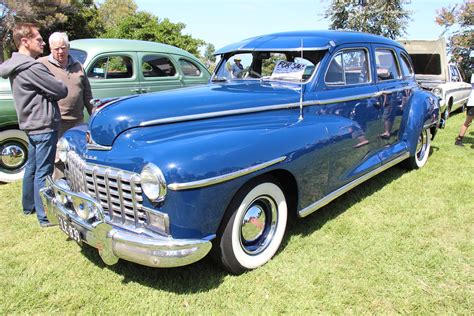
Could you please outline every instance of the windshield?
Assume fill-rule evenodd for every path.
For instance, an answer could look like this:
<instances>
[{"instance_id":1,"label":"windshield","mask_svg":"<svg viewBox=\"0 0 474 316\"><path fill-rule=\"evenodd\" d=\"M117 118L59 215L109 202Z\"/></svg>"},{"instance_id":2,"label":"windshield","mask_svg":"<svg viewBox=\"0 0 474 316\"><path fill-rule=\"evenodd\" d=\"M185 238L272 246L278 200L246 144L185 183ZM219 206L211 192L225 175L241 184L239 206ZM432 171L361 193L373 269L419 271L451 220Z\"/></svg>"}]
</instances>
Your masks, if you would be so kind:
<instances>
[{"instance_id":1,"label":"windshield","mask_svg":"<svg viewBox=\"0 0 474 316\"><path fill-rule=\"evenodd\" d=\"M224 55L219 67L215 72L213 76L213 81L250 80L259 80L263 79L268 80L297 82L299 83L308 81L317 69L320 62L326 51L304 51L302 57L299 51L285 52L272 51L258 52L234 52Z\"/></svg>"},{"instance_id":2,"label":"windshield","mask_svg":"<svg viewBox=\"0 0 474 316\"><path fill-rule=\"evenodd\" d=\"M69 51L70 55L71 55L83 65L87 57L87 53L81 50L73 49L71 48Z\"/></svg>"}]
</instances>

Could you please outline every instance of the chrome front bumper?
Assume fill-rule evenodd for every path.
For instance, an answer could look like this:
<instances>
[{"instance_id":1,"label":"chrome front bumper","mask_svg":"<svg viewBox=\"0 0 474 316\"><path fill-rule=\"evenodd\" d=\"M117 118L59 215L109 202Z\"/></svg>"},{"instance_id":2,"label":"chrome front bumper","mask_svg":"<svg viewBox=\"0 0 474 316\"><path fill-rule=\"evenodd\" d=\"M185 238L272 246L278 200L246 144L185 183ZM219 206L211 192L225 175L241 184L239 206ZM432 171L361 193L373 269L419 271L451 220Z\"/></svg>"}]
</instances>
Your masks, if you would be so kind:
<instances>
[{"instance_id":1,"label":"chrome front bumper","mask_svg":"<svg viewBox=\"0 0 474 316\"><path fill-rule=\"evenodd\" d=\"M65 221L80 233L82 241L98 249L100 255L104 262L109 265L115 264L119 258L140 264L153 267L175 267L190 264L203 258L211 249L211 240L199 239L174 239L162 236L152 237L112 226L105 221L103 208L99 203L89 196L83 193L72 192L59 182L55 182L48 176L45 188L40 190L40 194L49 222L58 223L58 217ZM88 221L79 216L70 204L60 203L66 197L68 201L74 199L76 204L94 207L97 211L99 217Z\"/></svg>"}]
</instances>

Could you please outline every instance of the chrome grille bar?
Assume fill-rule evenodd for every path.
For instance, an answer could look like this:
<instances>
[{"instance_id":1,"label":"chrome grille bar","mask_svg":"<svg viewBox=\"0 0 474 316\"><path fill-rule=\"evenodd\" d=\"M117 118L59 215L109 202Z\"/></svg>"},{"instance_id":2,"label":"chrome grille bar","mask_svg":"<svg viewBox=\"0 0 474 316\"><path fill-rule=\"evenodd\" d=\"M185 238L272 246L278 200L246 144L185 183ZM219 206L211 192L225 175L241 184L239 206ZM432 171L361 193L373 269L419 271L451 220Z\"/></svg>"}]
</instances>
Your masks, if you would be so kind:
<instances>
[{"instance_id":1,"label":"chrome grille bar","mask_svg":"<svg viewBox=\"0 0 474 316\"><path fill-rule=\"evenodd\" d=\"M81 157L71 150L68 155L65 173L71 187L74 191L86 193L97 199L112 222L122 225L130 225L138 228L143 227L148 223L147 214L141 202L143 201L141 184L139 175L135 173L110 167L85 162Z\"/></svg>"}]
</instances>

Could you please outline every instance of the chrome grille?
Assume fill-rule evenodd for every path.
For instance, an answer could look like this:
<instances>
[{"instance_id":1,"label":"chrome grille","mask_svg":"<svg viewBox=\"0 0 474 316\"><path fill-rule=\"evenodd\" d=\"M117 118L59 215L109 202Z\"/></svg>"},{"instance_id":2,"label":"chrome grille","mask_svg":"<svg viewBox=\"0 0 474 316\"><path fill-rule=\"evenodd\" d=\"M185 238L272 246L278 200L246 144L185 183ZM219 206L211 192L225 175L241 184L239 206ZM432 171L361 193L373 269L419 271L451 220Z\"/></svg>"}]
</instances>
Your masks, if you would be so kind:
<instances>
[{"instance_id":1,"label":"chrome grille","mask_svg":"<svg viewBox=\"0 0 474 316\"><path fill-rule=\"evenodd\" d=\"M143 198L139 175L135 173L95 164L87 163L78 155L74 151L69 151L68 156L65 173L72 190L87 193L99 201L112 222L119 224L133 225L137 228L142 227L147 223L147 214L142 205Z\"/></svg>"}]
</instances>

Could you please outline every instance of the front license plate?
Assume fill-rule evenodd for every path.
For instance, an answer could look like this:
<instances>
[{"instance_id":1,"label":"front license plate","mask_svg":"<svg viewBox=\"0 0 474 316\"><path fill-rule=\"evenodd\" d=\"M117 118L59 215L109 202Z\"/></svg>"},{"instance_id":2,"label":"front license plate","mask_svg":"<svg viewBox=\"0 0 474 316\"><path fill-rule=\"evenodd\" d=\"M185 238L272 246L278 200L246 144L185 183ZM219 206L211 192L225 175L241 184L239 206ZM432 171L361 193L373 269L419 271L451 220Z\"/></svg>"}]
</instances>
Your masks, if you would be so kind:
<instances>
[{"instance_id":1,"label":"front license plate","mask_svg":"<svg viewBox=\"0 0 474 316\"><path fill-rule=\"evenodd\" d=\"M60 229L70 238L80 244L82 243L82 241L80 233L78 229L73 226L72 225L69 221L60 216L58 216L59 224Z\"/></svg>"}]
</instances>

